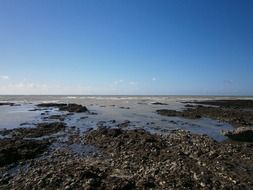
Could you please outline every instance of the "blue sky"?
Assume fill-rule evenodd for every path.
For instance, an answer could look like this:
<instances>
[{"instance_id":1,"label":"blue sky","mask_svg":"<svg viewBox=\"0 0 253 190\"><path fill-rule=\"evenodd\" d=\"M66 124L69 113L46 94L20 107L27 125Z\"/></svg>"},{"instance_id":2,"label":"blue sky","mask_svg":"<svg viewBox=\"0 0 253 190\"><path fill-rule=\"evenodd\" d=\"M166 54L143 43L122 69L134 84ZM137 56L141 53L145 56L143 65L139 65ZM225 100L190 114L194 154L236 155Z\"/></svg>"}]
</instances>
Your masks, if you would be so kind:
<instances>
[{"instance_id":1,"label":"blue sky","mask_svg":"<svg viewBox=\"0 0 253 190\"><path fill-rule=\"evenodd\" d=\"M0 0L0 94L95 94L182 95L253 95L253 1L249 0L113 0L37 0Z\"/></svg>"}]
</instances>

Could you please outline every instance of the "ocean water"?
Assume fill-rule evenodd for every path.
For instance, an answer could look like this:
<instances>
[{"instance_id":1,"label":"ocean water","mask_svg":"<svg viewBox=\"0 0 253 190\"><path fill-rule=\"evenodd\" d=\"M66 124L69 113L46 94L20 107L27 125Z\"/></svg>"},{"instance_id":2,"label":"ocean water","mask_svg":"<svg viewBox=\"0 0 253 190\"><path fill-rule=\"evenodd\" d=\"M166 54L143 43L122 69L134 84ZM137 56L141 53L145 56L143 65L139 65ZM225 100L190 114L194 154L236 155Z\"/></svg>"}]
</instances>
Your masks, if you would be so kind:
<instances>
[{"instance_id":1,"label":"ocean water","mask_svg":"<svg viewBox=\"0 0 253 190\"><path fill-rule=\"evenodd\" d=\"M38 103L54 102L61 103L77 103L85 106L92 112L97 114L79 113L66 117L65 121L70 126L74 126L83 132L91 128L95 128L99 125L102 125L110 127L116 127L117 125L126 121L130 121L129 129L138 128L142 128L152 133L165 134L169 133L171 130L182 129L198 134L206 134L218 141L221 141L226 139L221 133L222 130L230 130L234 128L231 125L207 118L195 119L188 119L176 117L171 117L161 116L156 113L156 110L161 109L169 109L180 110L185 109L183 101L207 100L228 99L241 99L245 97L233 97L187 96L76 96L70 95L68 96L0 96L0 102L13 102L21 105L19 106L0 106L0 130L22 127L32 127L37 123L44 121L51 122L55 120L49 120L44 118L45 110L32 111ZM47 115L64 114L64 112L60 112L54 109L50 109ZM163 103L168 105L154 105L155 102ZM248 99L252 97L246 97Z\"/></svg>"}]
</instances>

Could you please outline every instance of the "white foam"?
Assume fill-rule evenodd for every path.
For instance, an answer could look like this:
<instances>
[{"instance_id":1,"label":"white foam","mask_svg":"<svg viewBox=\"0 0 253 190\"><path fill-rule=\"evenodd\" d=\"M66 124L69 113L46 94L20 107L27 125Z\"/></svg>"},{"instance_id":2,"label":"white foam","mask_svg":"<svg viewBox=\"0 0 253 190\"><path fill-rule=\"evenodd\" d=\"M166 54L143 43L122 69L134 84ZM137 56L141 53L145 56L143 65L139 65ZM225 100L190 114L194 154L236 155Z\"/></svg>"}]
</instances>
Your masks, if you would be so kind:
<instances>
[{"instance_id":1,"label":"white foam","mask_svg":"<svg viewBox=\"0 0 253 190\"><path fill-rule=\"evenodd\" d=\"M77 99L77 97L73 96L69 96L64 98L68 99Z\"/></svg>"}]
</instances>

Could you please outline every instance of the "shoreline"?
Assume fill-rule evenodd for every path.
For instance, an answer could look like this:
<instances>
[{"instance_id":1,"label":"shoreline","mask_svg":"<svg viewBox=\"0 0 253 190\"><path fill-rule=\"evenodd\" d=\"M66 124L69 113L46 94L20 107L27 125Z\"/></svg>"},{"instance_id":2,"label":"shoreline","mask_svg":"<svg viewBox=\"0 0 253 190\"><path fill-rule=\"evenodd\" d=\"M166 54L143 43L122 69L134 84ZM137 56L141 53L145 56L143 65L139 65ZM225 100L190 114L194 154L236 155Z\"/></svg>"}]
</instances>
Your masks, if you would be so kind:
<instances>
[{"instance_id":1,"label":"shoreline","mask_svg":"<svg viewBox=\"0 0 253 190\"><path fill-rule=\"evenodd\" d=\"M1 146L0 151L0 188L7 189L28 189L32 187L50 189L93 189L165 189L180 189L185 188L196 189L210 189L237 188L250 189L253 185L252 179L253 175L253 158L252 143L231 141L218 142L205 135L199 135L181 130L172 130L167 135L152 134L140 128L131 128L132 122L128 121L119 124L114 120L107 122L99 121L96 128L83 131L73 125L69 126L64 122L78 112L83 112L88 116L82 116L81 120L85 120L89 117L100 117L84 106L73 104L43 104L37 107L43 109L43 113L55 107L62 111L54 115L45 115L41 123L37 123L35 127L29 128L22 127L1 131L0 133L8 138L0 139ZM207 110L211 109L210 114L214 112L210 106L198 106L202 103L188 102L184 105L194 104L190 106L185 106L185 110L164 112L169 116L186 117L201 113L201 117L206 116ZM232 109L243 115L245 106L229 108L225 105L215 108L226 113L230 113ZM154 108L161 106L170 106L163 102L154 102ZM58 122L48 122L46 118L51 117ZM228 105L241 103L234 101ZM122 112L132 112L130 108ZM228 118L233 119L230 114L226 114ZM247 117L251 123L251 117ZM239 129L243 126L239 123Z\"/></svg>"}]
</instances>

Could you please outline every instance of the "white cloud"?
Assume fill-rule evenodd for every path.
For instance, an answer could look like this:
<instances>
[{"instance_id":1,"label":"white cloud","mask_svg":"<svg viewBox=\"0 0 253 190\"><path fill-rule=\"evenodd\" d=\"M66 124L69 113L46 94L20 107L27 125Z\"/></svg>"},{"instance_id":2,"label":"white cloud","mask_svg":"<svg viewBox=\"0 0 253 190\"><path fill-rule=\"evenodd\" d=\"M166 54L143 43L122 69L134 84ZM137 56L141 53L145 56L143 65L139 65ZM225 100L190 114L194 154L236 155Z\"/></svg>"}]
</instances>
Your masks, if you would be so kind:
<instances>
[{"instance_id":1,"label":"white cloud","mask_svg":"<svg viewBox=\"0 0 253 190\"><path fill-rule=\"evenodd\" d=\"M154 78L153 76L152 81L156 81L157 80L155 76Z\"/></svg>"},{"instance_id":2,"label":"white cloud","mask_svg":"<svg viewBox=\"0 0 253 190\"><path fill-rule=\"evenodd\" d=\"M132 81L128 83L131 85L138 85L138 82Z\"/></svg>"},{"instance_id":3,"label":"white cloud","mask_svg":"<svg viewBox=\"0 0 253 190\"><path fill-rule=\"evenodd\" d=\"M64 95L69 94L83 95L88 94L137 94L141 90L139 86L141 83L134 81L129 81L119 80L113 81L109 84L103 84L92 86L85 84L75 84L55 83L50 83L48 82L44 83L40 82L32 81L28 79L18 80L10 79L8 80L0 80L0 95L5 95L9 94L18 95L39 95L56 94L54 95L60 94Z\"/></svg>"},{"instance_id":4,"label":"white cloud","mask_svg":"<svg viewBox=\"0 0 253 190\"><path fill-rule=\"evenodd\" d=\"M92 93L97 90L90 87L82 85L71 85L73 86L58 84L53 84L37 83L26 81L23 81L19 82L6 82L1 84L0 87L0 94L26 94L24 95L31 94L90 94Z\"/></svg>"},{"instance_id":5,"label":"white cloud","mask_svg":"<svg viewBox=\"0 0 253 190\"><path fill-rule=\"evenodd\" d=\"M124 82L121 78L120 80L114 81L113 84L116 85L120 84Z\"/></svg>"},{"instance_id":6,"label":"white cloud","mask_svg":"<svg viewBox=\"0 0 253 190\"><path fill-rule=\"evenodd\" d=\"M4 80L8 80L9 78L10 77L6 75L2 75L1 74L0 79Z\"/></svg>"}]
</instances>

